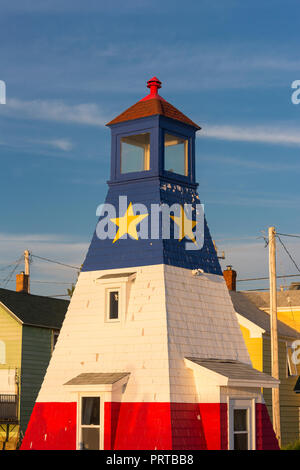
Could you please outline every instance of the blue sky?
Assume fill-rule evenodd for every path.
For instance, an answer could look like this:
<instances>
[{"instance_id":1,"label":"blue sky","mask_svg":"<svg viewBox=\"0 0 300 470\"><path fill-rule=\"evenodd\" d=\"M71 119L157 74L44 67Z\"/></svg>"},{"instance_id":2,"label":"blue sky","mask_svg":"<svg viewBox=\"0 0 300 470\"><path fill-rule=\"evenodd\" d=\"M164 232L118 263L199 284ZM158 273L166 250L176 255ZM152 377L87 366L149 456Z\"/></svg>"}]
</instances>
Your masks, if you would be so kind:
<instances>
[{"instance_id":1,"label":"blue sky","mask_svg":"<svg viewBox=\"0 0 300 470\"><path fill-rule=\"evenodd\" d=\"M110 153L110 133L104 124L146 94L145 82L155 74L164 83L160 94L204 128L197 139L197 176L199 192L213 237L227 256L224 264L234 264L241 278L267 275L267 251L260 236L271 224L284 233L300 233L299 205L300 149L300 107L291 103L291 82L300 78L299 27L300 4L296 1L207 1L131 0L115 2L66 0L10 2L0 0L0 77L7 85L7 105L0 105L1 211L0 234L0 268L19 258L26 247L37 255L76 265L81 264L96 223L96 208L106 195ZM72 282L75 272L36 260L32 263L32 280ZM32 283L32 292L50 295L64 294L66 285ZM282 274L295 273L295 267L278 248L278 271ZM286 239L287 246L300 265L299 239ZM11 269L0 271L0 279L6 279ZM247 288L264 287L263 283L253 283ZM15 288L11 281L6 287Z\"/></svg>"}]
</instances>

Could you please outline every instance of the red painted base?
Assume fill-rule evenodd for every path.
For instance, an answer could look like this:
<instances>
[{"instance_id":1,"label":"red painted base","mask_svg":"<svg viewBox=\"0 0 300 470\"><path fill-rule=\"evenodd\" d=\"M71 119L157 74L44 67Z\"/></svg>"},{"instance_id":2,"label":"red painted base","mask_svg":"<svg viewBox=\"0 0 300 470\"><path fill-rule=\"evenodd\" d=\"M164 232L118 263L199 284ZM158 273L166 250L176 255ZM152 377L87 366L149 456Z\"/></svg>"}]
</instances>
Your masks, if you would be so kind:
<instances>
[{"instance_id":1,"label":"red painted base","mask_svg":"<svg viewBox=\"0 0 300 470\"><path fill-rule=\"evenodd\" d=\"M33 410L22 444L21 449L30 450L63 450L76 449L76 403L36 403Z\"/></svg>"},{"instance_id":2,"label":"red painted base","mask_svg":"<svg viewBox=\"0 0 300 470\"><path fill-rule=\"evenodd\" d=\"M219 450L228 448L227 423L227 405L216 403L212 404L156 403L105 403L104 421L104 450ZM53 450L76 449L76 403L36 403L22 444L21 449ZM256 419L257 437L257 449L279 449L273 430L265 405L257 405Z\"/></svg>"}]
</instances>

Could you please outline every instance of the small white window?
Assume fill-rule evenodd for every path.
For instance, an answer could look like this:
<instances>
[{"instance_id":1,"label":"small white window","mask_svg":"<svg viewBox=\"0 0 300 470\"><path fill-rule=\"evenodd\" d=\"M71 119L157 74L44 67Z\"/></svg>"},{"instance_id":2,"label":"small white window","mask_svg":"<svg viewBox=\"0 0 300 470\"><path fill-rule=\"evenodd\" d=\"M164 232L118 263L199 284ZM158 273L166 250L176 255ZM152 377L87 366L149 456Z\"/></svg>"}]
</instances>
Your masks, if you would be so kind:
<instances>
[{"instance_id":1,"label":"small white window","mask_svg":"<svg viewBox=\"0 0 300 470\"><path fill-rule=\"evenodd\" d=\"M233 411L234 415L233 419L234 421L233 425L234 441L234 450L249 450L249 411L247 408L243 409L234 409Z\"/></svg>"},{"instance_id":2,"label":"small white window","mask_svg":"<svg viewBox=\"0 0 300 470\"><path fill-rule=\"evenodd\" d=\"M125 322L126 318L127 307L130 295L131 287L136 277L136 272L111 272L113 273L106 274L94 281L103 287L104 311L104 322L109 323Z\"/></svg>"},{"instance_id":3,"label":"small white window","mask_svg":"<svg viewBox=\"0 0 300 470\"><path fill-rule=\"evenodd\" d=\"M0 364L6 364L6 346L4 341L0 340Z\"/></svg>"},{"instance_id":4,"label":"small white window","mask_svg":"<svg viewBox=\"0 0 300 470\"><path fill-rule=\"evenodd\" d=\"M120 319L121 307L121 289L119 288L112 288L106 290L106 320L109 321L119 321Z\"/></svg>"},{"instance_id":5,"label":"small white window","mask_svg":"<svg viewBox=\"0 0 300 470\"><path fill-rule=\"evenodd\" d=\"M234 450L253 450L255 445L255 401L253 404L251 400L235 399L237 400L230 400L229 413L229 449Z\"/></svg>"},{"instance_id":6,"label":"small white window","mask_svg":"<svg viewBox=\"0 0 300 470\"><path fill-rule=\"evenodd\" d=\"M101 432L100 424L101 420L100 411L100 396L81 396L80 411L79 436L79 441L80 449L85 450L100 450L100 430Z\"/></svg>"},{"instance_id":7,"label":"small white window","mask_svg":"<svg viewBox=\"0 0 300 470\"><path fill-rule=\"evenodd\" d=\"M113 291L109 291L109 318L110 320L114 320L119 319L119 300L120 294L119 290L111 290Z\"/></svg>"}]
</instances>

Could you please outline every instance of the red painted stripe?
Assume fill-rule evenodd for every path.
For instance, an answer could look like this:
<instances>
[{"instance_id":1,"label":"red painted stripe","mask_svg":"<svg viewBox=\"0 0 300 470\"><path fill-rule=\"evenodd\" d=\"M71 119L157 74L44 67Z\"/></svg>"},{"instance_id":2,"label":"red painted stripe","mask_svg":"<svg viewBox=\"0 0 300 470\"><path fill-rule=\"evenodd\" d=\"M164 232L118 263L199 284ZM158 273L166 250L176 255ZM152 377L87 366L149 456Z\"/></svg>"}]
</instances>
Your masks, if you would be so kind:
<instances>
[{"instance_id":1,"label":"red painted stripe","mask_svg":"<svg viewBox=\"0 0 300 470\"><path fill-rule=\"evenodd\" d=\"M228 449L227 420L227 405L218 403L185 404L181 403L129 403L105 402L104 429L104 449L109 450L215 450ZM54 450L76 449L76 403L36 403L22 445L21 449ZM266 405L256 404L256 439L257 449L278 449L278 445L267 410Z\"/></svg>"},{"instance_id":2,"label":"red painted stripe","mask_svg":"<svg viewBox=\"0 0 300 470\"><path fill-rule=\"evenodd\" d=\"M105 449L126 450L136 449L151 450L182 450L227 449L227 404L221 404L150 403L105 403L105 438L104 443Z\"/></svg>"}]
</instances>

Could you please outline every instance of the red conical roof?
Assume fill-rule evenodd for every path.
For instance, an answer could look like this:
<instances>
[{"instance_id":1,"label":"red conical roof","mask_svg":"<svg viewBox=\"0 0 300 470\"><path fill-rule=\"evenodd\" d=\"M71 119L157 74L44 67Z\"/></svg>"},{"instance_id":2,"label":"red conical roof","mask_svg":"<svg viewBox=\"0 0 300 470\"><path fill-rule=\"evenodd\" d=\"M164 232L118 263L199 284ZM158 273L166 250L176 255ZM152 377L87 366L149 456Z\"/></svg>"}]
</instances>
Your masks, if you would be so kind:
<instances>
[{"instance_id":1,"label":"red conical roof","mask_svg":"<svg viewBox=\"0 0 300 470\"><path fill-rule=\"evenodd\" d=\"M161 97L158 93L158 89L161 88L161 83L155 76L147 82L147 87L150 88L150 93L107 124L108 126L127 121L155 115L160 115L183 122L200 130L201 128L176 108Z\"/></svg>"}]
</instances>

